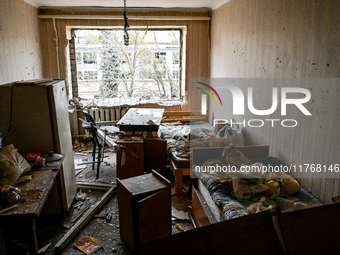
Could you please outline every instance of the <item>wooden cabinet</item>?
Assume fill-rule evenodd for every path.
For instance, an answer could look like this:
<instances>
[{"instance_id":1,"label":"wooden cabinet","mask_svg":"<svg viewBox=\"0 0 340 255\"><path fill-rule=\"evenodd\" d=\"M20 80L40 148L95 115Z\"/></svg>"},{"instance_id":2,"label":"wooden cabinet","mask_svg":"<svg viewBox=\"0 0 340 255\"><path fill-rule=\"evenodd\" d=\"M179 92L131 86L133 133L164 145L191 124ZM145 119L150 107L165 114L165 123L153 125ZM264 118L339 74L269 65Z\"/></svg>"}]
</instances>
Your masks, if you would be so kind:
<instances>
[{"instance_id":1,"label":"wooden cabinet","mask_svg":"<svg viewBox=\"0 0 340 255\"><path fill-rule=\"evenodd\" d=\"M166 173L167 155L166 141L164 140L152 138L145 138L140 141L118 141L117 144L121 146L117 151L117 178L122 179L133 177L145 173L150 173L152 169L163 175Z\"/></svg>"},{"instance_id":2,"label":"wooden cabinet","mask_svg":"<svg viewBox=\"0 0 340 255\"><path fill-rule=\"evenodd\" d=\"M2 136L7 138L3 141L3 145L13 144L20 154L24 155L29 152L41 152L45 153L52 151L66 155L62 164L60 175L62 183L63 202L65 210L69 210L74 198L76 191L76 178L75 174L71 132L68 109L68 102L66 92L65 82L62 80L40 79L42 80L34 80L17 82L0 86L0 127L2 131Z\"/></svg>"},{"instance_id":3,"label":"wooden cabinet","mask_svg":"<svg viewBox=\"0 0 340 255\"><path fill-rule=\"evenodd\" d=\"M119 209L120 231L121 238L130 248L133 253L138 253L138 245L144 243L160 238L171 235L171 183L154 170L150 173L122 180L117 179L118 199Z\"/></svg>"}]
</instances>

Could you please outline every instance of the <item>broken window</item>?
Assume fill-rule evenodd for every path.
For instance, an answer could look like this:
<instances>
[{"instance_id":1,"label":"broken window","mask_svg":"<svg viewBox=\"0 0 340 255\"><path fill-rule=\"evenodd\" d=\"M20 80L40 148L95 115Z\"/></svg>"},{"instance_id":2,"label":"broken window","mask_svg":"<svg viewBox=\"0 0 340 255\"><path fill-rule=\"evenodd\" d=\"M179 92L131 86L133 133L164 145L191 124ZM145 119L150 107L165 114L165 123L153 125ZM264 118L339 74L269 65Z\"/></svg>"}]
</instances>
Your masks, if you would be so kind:
<instances>
[{"instance_id":1,"label":"broken window","mask_svg":"<svg viewBox=\"0 0 340 255\"><path fill-rule=\"evenodd\" d=\"M78 29L74 30L76 38L75 41L76 65L77 72L73 72L73 80L77 78L78 96L82 98L136 97L141 99L164 100L177 100L181 99L184 91L183 84L184 77L182 65L183 55L183 32L181 27L168 29L152 29L148 28L142 29L133 29L129 30L130 42L128 46L124 46L123 30L114 29L96 30L88 30Z\"/></svg>"}]
</instances>

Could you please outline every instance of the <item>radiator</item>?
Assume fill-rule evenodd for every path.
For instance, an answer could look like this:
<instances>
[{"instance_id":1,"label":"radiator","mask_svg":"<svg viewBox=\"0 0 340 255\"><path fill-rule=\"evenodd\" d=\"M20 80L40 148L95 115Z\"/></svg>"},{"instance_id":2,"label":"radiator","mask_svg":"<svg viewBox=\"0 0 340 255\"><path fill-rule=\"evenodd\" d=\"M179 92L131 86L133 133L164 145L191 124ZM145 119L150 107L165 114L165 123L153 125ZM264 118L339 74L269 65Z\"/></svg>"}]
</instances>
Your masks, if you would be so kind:
<instances>
[{"instance_id":1,"label":"radiator","mask_svg":"<svg viewBox=\"0 0 340 255\"><path fill-rule=\"evenodd\" d=\"M88 112L92 115L96 122L105 121L119 121L124 115L127 112L128 108L117 107L111 108L101 107L99 108L94 108L88 109Z\"/></svg>"}]
</instances>

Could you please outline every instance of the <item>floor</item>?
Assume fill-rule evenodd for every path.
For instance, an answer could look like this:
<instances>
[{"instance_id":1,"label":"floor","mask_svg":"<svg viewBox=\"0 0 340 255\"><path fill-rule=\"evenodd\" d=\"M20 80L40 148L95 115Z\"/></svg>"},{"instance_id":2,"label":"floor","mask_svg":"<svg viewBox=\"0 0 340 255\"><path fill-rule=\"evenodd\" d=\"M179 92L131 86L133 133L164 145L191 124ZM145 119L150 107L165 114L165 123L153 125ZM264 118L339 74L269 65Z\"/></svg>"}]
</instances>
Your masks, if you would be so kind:
<instances>
[{"instance_id":1,"label":"floor","mask_svg":"<svg viewBox=\"0 0 340 255\"><path fill-rule=\"evenodd\" d=\"M91 236L97 241L104 245L96 254L130 254L128 247L120 239L120 231L118 209L117 195L116 193L88 223L67 246L61 254L85 254L75 247L75 243L86 236ZM96 173L92 169L92 164L77 166L79 162L85 163L91 161L92 153L92 147L91 143L83 143L75 142L74 149L74 155L76 166L77 183L116 184L115 169L116 155L114 151L108 147L105 151L105 156L104 161L100 168L99 178L96 180ZM106 192L87 189L78 189L75 200L67 217L61 228L57 223L55 227L51 226L48 231L45 224L39 232L38 240L43 240L39 246L42 247L46 245L46 250L43 254L54 254L54 246L81 217L75 220L80 211L89 204L94 204ZM187 211L187 206L191 204L191 190L189 190L181 196L172 196L172 206L177 210ZM193 228L191 221L177 220L172 220L172 233L175 234L181 232L180 227L185 231ZM170 180L173 187L174 178L169 168L166 178ZM190 187L190 178L184 179L184 186ZM77 201L85 199L82 203ZM105 216L110 215L108 219Z\"/></svg>"}]
</instances>

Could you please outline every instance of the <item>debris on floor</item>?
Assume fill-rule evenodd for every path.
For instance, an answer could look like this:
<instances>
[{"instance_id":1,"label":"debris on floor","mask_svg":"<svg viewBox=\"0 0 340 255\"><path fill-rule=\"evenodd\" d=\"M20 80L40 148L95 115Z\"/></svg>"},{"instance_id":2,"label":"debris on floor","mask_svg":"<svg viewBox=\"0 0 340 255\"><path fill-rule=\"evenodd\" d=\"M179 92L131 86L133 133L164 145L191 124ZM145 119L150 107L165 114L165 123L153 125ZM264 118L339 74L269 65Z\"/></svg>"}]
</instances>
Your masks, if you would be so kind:
<instances>
[{"instance_id":1,"label":"debris on floor","mask_svg":"<svg viewBox=\"0 0 340 255\"><path fill-rule=\"evenodd\" d=\"M176 226L175 227L182 232L184 231L184 228L178 223L174 225Z\"/></svg>"},{"instance_id":2,"label":"debris on floor","mask_svg":"<svg viewBox=\"0 0 340 255\"><path fill-rule=\"evenodd\" d=\"M55 252L59 252L63 251L74 237L80 234L79 233L88 223L97 212L101 210L104 205L109 201L116 192L116 187L108 185L109 187L105 193L105 194L100 197L97 202L92 205L91 206L91 202L86 206L78 212L76 212L76 215L71 218L70 223L76 222L72 227L59 241L55 246ZM92 190L87 191L92 194Z\"/></svg>"},{"instance_id":3,"label":"debris on floor","mask_svg":"<svg viewBox=\"0 0 340 255\"><path fill-rule=\"evenodd\" d=\"M84 159L76 159L74 160L75 170L79 170L84 169L86 168L86 164L82 164L84 163L83 160Z\"/></svg>"},{"instance_id":4,"label":"debris on floor","mask_svg":"<svg viewBox=\"0 0 340 255\"><path fill-rule=\"evenodd\" d=\"M46 252L49 247L50 247L51 243L49 243L43 247L42 248L38 250L38 254L42 254Z\"/></svg>"},{"instance_id":5,"label":"debris on floor","mask_svg":"<svg viewBox=\"0 0 340 255\"><path fill-rule=\"evenodd\" d=\"M81 202L85 201L86 197L86 194L81 192L80 190L80 192L76 194L75 199L77 201L83 201Z\"/></svg>"},{"instance_id":6,"label":"debris on floor","mask_svg":"<svg viewBox=\"0 0 340 255\"><path fill-rule=\"evenodd\" d=\"M87 209L92 205L90 204L87 205L76 214L70 221L72 223L76 221Z\"/></svg>"},{"instance_id":7,"label":"debris on floor","mask_svg":"<svg viewBox=\"0 0 340 255\"><path fill-rule=\"evenodd\" d=\"M183 211L180 211L176 210L173 206L172 209L172 216L174 219L183 220L190 220L189 217L188 213Z\"/></svg>"},{"instance_id":8,"label":"debris on floor","mask_svg":"<svg viewBox=\"0 0 340 255\"><path fill-rule=\"evenodd\" d=\"M106 149L104 161L100 166L100 170L99 179L96 179L96 167L92 170L92 164L81 165L86 168L75 170L77 174L77 192L72 205L66 219L59 228L58 233L56 233L48 239L41 243L41 248L49 244L47 251L42 254L54 254L58 250L67 255L79 255L80 251L75 246L75 242L79 242L84 237L90 237L100 242L101 248L97 253L102 255L117 254L127 255L131 254L127 246L120 238L120 230L117 195L115 194L103 204L101 208L94 209L96 205L110 188L116 184L116 153L112 150ZM189 219L187 208L191 203L191 192L187 192L180 196L172 196L172 232L173 234L192 229L193 226ZM92 143L86 143L78 142L74 154L75 162L79 163L92 161ZM190 190L191 180L183 178L183 183L186 190ZM174 184L174 177L169 169L167 178Z\"/></svg>"},{"instance_id":9,"label":"debris on floor","mask_svg":"<svg viewBox=\"0 0 340 255\"><path fill-rule=\"evenodd\" d=\"M88 255L94 254L97 251L102 247L103 247L103 244L94 239L93 237L89 236L85 236L77 242L75 244L76 247L83 252Z\"/></svg>"}]
</instances>

